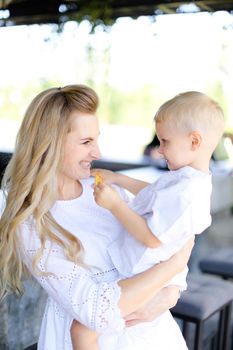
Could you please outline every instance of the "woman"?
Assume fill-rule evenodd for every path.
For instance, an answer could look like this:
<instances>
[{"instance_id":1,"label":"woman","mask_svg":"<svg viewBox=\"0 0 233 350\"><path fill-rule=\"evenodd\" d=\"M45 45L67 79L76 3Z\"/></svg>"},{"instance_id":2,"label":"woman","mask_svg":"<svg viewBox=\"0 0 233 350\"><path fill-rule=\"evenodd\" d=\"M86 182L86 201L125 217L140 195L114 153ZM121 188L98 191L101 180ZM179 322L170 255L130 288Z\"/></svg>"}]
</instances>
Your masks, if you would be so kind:
<instances>
[{"instance_id":1,"label":"woman","mask_svg":"<svg viewBox=\"0 0 233 350\"><path fill-rule=\"evenodd\" d=\"M7 193L6 204L0 223L0 287L0 301L9 291L22 292L21 278L25 271L33 275L49 295L44 315L38 346L38 350L72 350L70 331L74 318L84 325L101 333L99 344L101 350L132 350L145 348L149 350L161 343L161 330L169 334L169 338L164 332L163 347L158 349L186 349L181 333L169 313L165 313L159 322L144 323L128 328L124 327L124 318L131 319L131 314L153 302L157 292L167 283L172 276L181 271L187 262L193 242L181 253L141 274L125 280L118 274L106 252L106 248L116 236L118 231L118 223L106 210L97 206L93 198L93 192L89 178L91 162L99 158L100 154L97 142L99 134L98 120L95 114L98 104L98 97L92 89L82 85L73 85L65 87L48 89L36 96L29 106L18 134L14 154L7 168L3 181L3 190ZM170 329L165 331L163 323Z\"/></svg>"}]
</instances>

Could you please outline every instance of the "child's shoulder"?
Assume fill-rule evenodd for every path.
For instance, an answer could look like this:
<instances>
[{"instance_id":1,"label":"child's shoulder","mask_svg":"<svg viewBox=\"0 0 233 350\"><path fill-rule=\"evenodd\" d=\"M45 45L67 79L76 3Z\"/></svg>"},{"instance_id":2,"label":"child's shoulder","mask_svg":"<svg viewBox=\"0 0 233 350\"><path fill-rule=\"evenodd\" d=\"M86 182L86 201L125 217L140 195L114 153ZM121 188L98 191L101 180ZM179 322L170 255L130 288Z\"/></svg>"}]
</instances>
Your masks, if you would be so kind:
<instances>
[{"instance_id":1,"label":"child's shoulder","mask_svg":"<svg viewBox=\"0 0 233 350\"><path fill-rule=\"evenodd\" d=\"M161 176L160 180L171 182L174 181L191 181L189 182L196 181L202 181L211 180L211 175L198 170L190 166L186 166L175 170L171 170L167 172L162 176Z\"/></svg>"},{"instance_id":2,"label":"child's shoulder","mask_svg":"<svg viewBox=\"0 0 233 350\"><path fill-rule=\"evenodd\" d=\"M195 169L189 166L174 170L168 171L163 175L155 182L151 185L153 190L171 190L173 189L179 193L179 191L184 192L188 195L192 192L198 191L197 192L201 191L203 187L207 186L211 186L211 175L206 174Z\"/></svg>"},{"instance_id":3,"label":"child's shoulder","mask_svg":"<svg viewBox=\"0 0 233 350\"><path fill-rule=\"evenodd\" d=\"M167 171L162 175L153 183L152 182L151 186L157 189L160 188L174 186L182 182L183 181L188 181L190 177L187 172L186 169L182 168L181 168L177 170L171 170Z\"/></svg>"}]
</instances>

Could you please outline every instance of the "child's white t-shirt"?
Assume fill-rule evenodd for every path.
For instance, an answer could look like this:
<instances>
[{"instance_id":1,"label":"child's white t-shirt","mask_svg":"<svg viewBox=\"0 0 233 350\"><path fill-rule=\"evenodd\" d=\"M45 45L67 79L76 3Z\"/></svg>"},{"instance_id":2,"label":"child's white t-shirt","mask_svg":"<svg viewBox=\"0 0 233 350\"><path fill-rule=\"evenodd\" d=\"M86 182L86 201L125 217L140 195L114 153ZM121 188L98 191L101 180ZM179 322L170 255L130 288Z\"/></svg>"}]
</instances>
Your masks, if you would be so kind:
<instances>
[{"instance_id":1,"label":"child's white t-shirt","mask_svg":"<svg viewBox=\"0 0 233 350\"><path fill-rule=\"evenodd\" d=\"M188 166L176 170L167 172L163 175L155 182L141 190L129 205L135 211L146 219L149 227L154 234L162 243L158 248L147 248L130 235L123 228L116 240L108 247L109 253L114 264L120 273L127 277L143 271L155 264L168 259L183 246L188 239L193 235L202 233L211 224L210 203L212 188L212 176ZM174 284L179 285L182 289L186 289L186 277L188 269L186 268L182 273L174 277L169 284Z\"/></svg>"}]
</instances>

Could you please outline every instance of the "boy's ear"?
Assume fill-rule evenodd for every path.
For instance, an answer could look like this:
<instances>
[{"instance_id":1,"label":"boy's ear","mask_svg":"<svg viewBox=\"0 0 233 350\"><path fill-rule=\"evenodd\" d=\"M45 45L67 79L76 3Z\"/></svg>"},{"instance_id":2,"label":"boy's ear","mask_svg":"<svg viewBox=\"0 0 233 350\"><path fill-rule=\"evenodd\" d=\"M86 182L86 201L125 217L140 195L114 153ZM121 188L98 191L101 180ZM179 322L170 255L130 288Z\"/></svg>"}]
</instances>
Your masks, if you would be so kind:
<instances>
[{"instance_id":1,"label":"boy's ear","mask_svg":"<svg viewBox=\"0 0 233 350\"><path fill-rule=\"evenodd\" d=\"M197 131L194 131L190 133L191 143L191 148L193 151L198 149L200 146L202 142L202 138L201 134Z\"/></svg>"}]
</instances>

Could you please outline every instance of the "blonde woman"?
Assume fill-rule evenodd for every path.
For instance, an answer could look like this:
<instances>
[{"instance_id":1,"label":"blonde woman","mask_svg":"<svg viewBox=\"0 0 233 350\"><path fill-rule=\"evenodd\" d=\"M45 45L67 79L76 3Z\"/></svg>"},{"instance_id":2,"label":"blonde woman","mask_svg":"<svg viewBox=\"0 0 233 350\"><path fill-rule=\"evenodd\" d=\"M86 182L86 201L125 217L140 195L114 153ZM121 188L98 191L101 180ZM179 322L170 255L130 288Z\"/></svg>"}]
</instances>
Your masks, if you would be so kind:
<instances>
[{"instance_id":1,"label":"blonde woman","mask_svg":"<svg viewBox=\"0 0 233 350\"><path fill-rule=\"evenodd\" d=\"M6 197L5 209L2 215L0 225L0 301L10 292L22 293L22 276L28 272L34 276L48 294L48 299L42 323L38 346L38 350L72 350L72 345L70 332L73 320L77 320L86 327L100 332L98 347L102 350L134 350L146 348L139 338L145 333L145 338L149 337L151 346L146 344L147 350L154 349L161 343L160 331L163 327L163 320L150 326L139 320L131 320L139 308L142 315L152 309L147 320L158 313L161 305L155 305L156 295L170 279L184 268L189 257L193 242L189 243L179 254L174 255L171 259L149 269L142 273L124 280L114 267L107 253L107 247L117 236L119 225L116 219L104 209L98 206L93 199L90 175L91 162L101 157L98 146L99 127L96 112L98 105L98 97L92 89L82 85L72 85L61 88L51 88L41 93L34 98L27 110L18 134L14 154L5 172L2 188ZM184 350L186 346L178 327L172 317L168 316L165 321L169 336L163 339L163 349ZM132 327L125 327L125 319L138 323ZM163 308L167 309L172 305L169 299Z\"/></svg>"}]
</instances>

